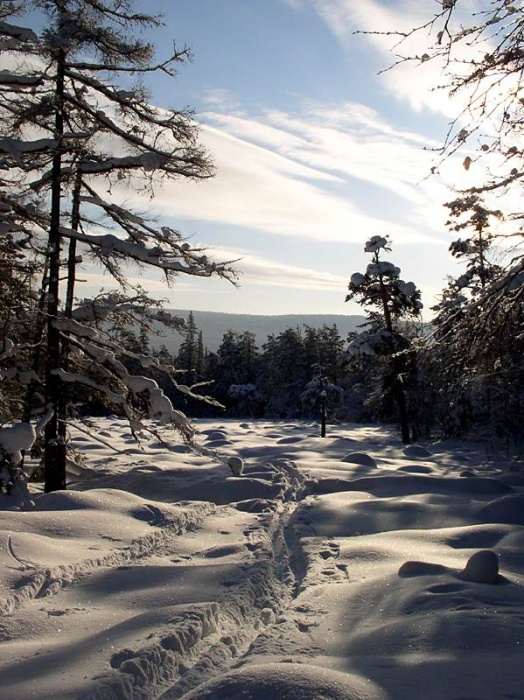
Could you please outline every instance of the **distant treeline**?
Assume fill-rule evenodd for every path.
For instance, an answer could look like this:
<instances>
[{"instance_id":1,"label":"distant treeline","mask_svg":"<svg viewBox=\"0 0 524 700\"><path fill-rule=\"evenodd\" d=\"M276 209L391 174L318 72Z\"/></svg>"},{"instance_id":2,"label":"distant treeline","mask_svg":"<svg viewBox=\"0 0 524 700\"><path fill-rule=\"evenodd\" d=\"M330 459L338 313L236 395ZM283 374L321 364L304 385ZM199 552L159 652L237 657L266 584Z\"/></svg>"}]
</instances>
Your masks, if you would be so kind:
<instances>
[{"instance_id":1,"label":"distant treeline","mask_svg":"<svg viewBox=\"0 0 524 700\"><path fill-rule=\"evenodd\" d=\"M329 421L376 422L399 422L389 364L381 355L349 352L348 348L362 333L362 328L342 338L336 324L314 328L307 326L289 328L280 333L269 335L260 348L252 332L226 331L216 352L207 352L203 345L201 332L190 313L179 351L174 357L165 347L152 351L160 363L173 364L177 370L177 383L195 387L194 392L212 396L223 408L180 393L164 375L151 370L151 375L162 387L175 406L192 417L217 416L248 418L318 419L321 403L326 400ZM508 436L519 439L522 435L522 373L515 356L512 369L513 385L500 365L494 374L461 374L464 358L447 355L442 342L435 343L426 326L418 321L404 324L403 331L410 340L409 350L404 350L402 380L413 439L435 435ZM150 351L146 332L132 337L132 351L146 354Z\"/></svg>"}]
</instances>

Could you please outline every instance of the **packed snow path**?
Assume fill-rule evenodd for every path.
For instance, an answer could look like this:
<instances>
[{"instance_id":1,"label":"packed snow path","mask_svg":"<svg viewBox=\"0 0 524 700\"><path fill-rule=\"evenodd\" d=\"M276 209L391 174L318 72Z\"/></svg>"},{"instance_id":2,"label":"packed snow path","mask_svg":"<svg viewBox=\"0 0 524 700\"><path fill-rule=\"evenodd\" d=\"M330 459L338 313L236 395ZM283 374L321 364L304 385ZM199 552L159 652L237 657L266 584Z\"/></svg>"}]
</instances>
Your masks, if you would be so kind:
<instances>
[{"instance_id":1,"label":"packed snow path","mask_svg":"<svg viewBox=\"0 0 524 700\"><path fill-rule=\"evenodd\" d=\"M178 697L211 676L247 650L262 628L269 627L289 603L296 587L285 538L286 523L306 480L291 463L281 461L260 466L243 476L242 489L252 479L266 497L240 501L233 506L194 502L165 506L156 501L154 505L125 492L103 487L104 481L119 479L119 473L75 485L79 488L97 486L96 490L58 492L37 497L37 513L9 513L10 525L20 531L8 536L6 552L10 567L21 574L13 592L0 599L0 611L5 618L44 615L56 621L54 632L64 643L46 651L45 640L36 637L25 662L12 656L11 684L3 684L4 698L20 698L20 684L33 677L35 696L44 697L48 683L50 698L59 680L77 676L74 664L86 665L86 655L93 653L93 643L99 648L89 664L96 677L75 698L156 698L169 687L168 697ZM21 549L28 520L52 512L46 535L56 531L64 513L66 518L75 511L98 521L103 512L106 523L97 534L111 546L103 556L85 558L53 567L37 567L15 553ZM118 523L128 515L142 521L148 532L124 545L126 525ZM149 466L141 460L124 479L152 482ZM216 451L205 447L196 452L213 458L214 466L224 460ZM97 612L98 600L104 608L103 620ZM140 640L135 631L149 633ZM89 551L100 548L96 545L87 545ZM111 671L104 672L108 659ZM78 693L78 687L67 692Z\"/></svg>"},{"instance_id":2,"label":"packed snow path","mask_svg":"<svg viewBox=\"0 0 524 700\"><path fill-rule=\"evenodd\" d=\"M256 700L269 697L381 700L417 697L422 684L428 699L475 700L521 697L517 670L524 640L524 597L522 590L524 529L523 478L512 462L493 464L483 453L458 445L402 448L388 430L342 425L321 441L311 425L278 423L224 424L220 431L201 420L197 449L190 449L166 434L163 441L135 445L121 420L94 420L95 440L77 432L74 442L83 458L71 465L72 491L37 496L35 509L27 512L0 511L2 578L0 592L0 677L2 698L146 699L247 697ZM497 664L496 679L491 676L484 656Z\"/></svg>"}]
</instances>

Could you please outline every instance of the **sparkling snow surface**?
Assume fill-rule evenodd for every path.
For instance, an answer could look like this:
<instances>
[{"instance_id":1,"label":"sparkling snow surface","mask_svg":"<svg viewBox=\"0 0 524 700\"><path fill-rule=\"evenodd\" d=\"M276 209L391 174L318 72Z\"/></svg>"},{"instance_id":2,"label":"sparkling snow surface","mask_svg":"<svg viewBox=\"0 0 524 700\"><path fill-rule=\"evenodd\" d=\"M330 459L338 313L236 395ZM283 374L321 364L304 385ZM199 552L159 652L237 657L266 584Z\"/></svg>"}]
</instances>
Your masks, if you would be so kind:
<instances>
[{"instance_id":1,"label":"sparkling snow surface","mask_svg":"<svg viewBox=\"0 0 524 700\"><path fill-rule=\"evenodd\" d=\"M518 700L524 699L524 470L504 458L488 460L484 447L460 443L427 444L405 448L389 428L350 425L330 426L323 440L314 424L277 422L197 421L197 449L189 448L164 428L160 440L144 438L137 446L124 420L108 418L92 420L92 436L73 430L73 442L80 458L70 465L70 491L43 495L34 488L35 509L23 511L8 497L0 495L0 695L3 700L117 699L258 700Z\"/></svg>"}]
</instances>

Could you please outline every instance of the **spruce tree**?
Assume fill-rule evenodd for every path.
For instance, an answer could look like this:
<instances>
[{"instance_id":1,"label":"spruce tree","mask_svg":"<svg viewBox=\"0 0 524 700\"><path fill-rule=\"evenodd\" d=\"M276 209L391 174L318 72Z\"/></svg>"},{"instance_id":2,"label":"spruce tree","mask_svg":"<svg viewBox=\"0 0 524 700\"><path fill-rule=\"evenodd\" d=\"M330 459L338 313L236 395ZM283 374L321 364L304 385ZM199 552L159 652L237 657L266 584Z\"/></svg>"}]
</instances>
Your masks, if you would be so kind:
<instances>
[{"instance_id":1,"label":"spruce tree","mask_svg":"<svg viewBox=\"0 0 524 700\"><path fill-rule=\"evenodd\" d=\"M451 254L465 264L465 271L456 278L451 278L438 304L434 307L433 334L429 349L428 363L436 377L434 384L438 389L435 405L439 422L447 435L467 434L474 426L477 433L484 429L491 434L519 434L522 414L523 378L520 358L522 351L522 304L515 304L514 297L520 293L518 274L513 273L513 283L506 284L507 273L501 265L494 262L493 242L497 240L490 229L502 216L501 211L489 209L479 195L465 195L447 204L451 214L448 224L452 231L470 234L453 242L450 247Z\"/></svg>"},{"instance_id":2,"label":"spruce tree","mask_svg":"<svg viewBox=\"0 0 524 700\"><path fill-rule=\"evenodd\" d=\"M405 388L407 364L406 359L410 341L402 332L401 319L418 316L422 307L419 291L413 282L405 282L400 277L400 269L390 262L382 259L381 255L382 251L390 251L387 237L377 235L368 240L365 246L365 252L370 253L373 261L368 265L365 273L356 272L352 274L346 301L355 300L364 307L369 307L368 322L369 330L363 332L351 342L350 348L352 352L377 356L386 362L387 369L383 377L385 390L390 392L396 402L401 430L401 435L403 443L411 443L411 437Z\"/></svg>"},{"instance_id":3,"label":"spruce tree","mask_svg":"<svg viewBox=\"0 0 524 700\"><path fill-rule=\"evenodd\" d=\"M180 346L176 362L176 367L183 372L184 380L190 383L195 383L201 371L201 366L199 369L199 331L196 325L193 312L191 311L188 316L183 333L183 340Z\"/></svg>"},{"instance_id":4,"label":"spruce tree","mask_svg":"<svg viewBox=\"0 0 524 700\"><path fill-rule=\"evenodd\" d=\"M145 76L156 71L174 75L176 66L188 57L186 48L156 62L152 44L136 37L160 24L159 18L133 11L133 3L120 0L29 0L19 7L41 13L45 27L41 34L3 21L0 25L0 49L21 58L16 68L1 77L5 88L0 97L1 134L0 147L6 183L20 193L20 214L45 243L42 266L46 271L46 368L44 377L46 422L44 459L47 491L65 487L64 410L62 400L64 382L79 381L100 391L123 407L123 398L91 377L83 379L68 370L65 348L73 346L93 362L98 353L112 382L131 394L141 383L132 381L115 359L117 349L100 340L71 317L78 244L98 261L126 288L124 263L160 267L169 283L179 274L232 277L230 265L213 263L202 250L193 248L176 230L156 224L107 197L127 183L154 196L155 183L167 178L205 179L213 174L209 157L198 143L195 124L189 112L154 108L141 84L130 84L130 76ZM153 385L148 385L151 413L169 421L169 404L162 402ZM62 266L62 247L65 239L70 242L67 268ZM43 214L36 206L37 199L48 205ZM8 3L12 10L4 18L12 16L16 3ZM66 276L67 292L61 290ZM181 427L185 422L173 414ZM108 232L108 225L121 233Z\"/></svg>"}]
</instances>

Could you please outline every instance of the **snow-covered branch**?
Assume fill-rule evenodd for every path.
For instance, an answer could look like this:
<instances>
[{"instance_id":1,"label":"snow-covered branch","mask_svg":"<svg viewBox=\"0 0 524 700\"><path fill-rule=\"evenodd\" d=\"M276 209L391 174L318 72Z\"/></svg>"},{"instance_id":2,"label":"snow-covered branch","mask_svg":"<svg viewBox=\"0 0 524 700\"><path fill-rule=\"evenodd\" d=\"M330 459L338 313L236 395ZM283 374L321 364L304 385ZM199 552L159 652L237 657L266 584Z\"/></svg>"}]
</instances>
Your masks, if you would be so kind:
<instances>
[{"instance_id":1,"label":"snow-covered branch","mask_svg":"<svg viewBox=\"0 0 524 700\"><path fill-rule=\"evenodd\" d=\"M0 21L0 36L5 37L10 37L14 39L18 42L38 44L39 39L35 32L29 28L13 25L4 21Z\"/></svg>"},{"instance_id":2,"label":"snow-covered branch","mask_svg":"<svg viewBox=\"0 0 524 700\"><path fill-rule=\"evenodd\" d=\"M189 264L180 261L180 251L173 247L164 249L161 245L148 246L144 243L131 240L123 240L112 234L107 234L99 236L78 231L64 227L60 227L60 234L68 238L72 238L97 248L106 256L119 255L129 260L140 264L144 264L161 269L167 273L181 273L201 277L210 277L216 274L226 276L233 273L227 267L229 263L218 263L210 262L205 255Z\"/></svg>"}]
</instances>

